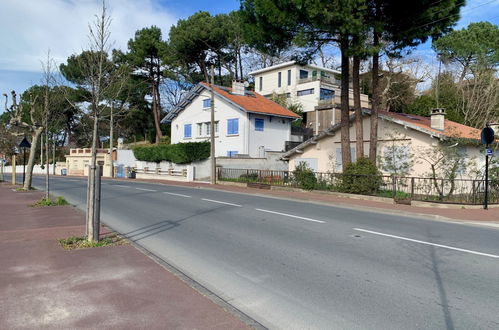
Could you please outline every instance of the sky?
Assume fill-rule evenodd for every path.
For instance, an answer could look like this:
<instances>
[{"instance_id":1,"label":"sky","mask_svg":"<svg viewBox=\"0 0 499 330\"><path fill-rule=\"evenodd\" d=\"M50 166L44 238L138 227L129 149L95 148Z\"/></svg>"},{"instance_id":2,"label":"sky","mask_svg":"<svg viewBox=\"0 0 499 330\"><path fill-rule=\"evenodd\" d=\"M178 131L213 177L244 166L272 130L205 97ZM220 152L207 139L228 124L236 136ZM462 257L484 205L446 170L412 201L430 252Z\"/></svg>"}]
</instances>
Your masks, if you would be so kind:
<instances>
[{"instance_id":1,"label":"sky","mask_svg":"<svg viewBox=\"0 0 499 330\"><path fill-rule=\"evenodd\" d=\"M47 56L48 50L57 63L63 63L68 56L81 52L88 45L88 25L100 11L102 0L0 0L2 9L0 13L0 93L7 93L14 89L20 94L31 85L40 83L41 75L41 63ZM165 40L169 29L179 19L186 18L200 10L207 11L212 14L225 13L239 8L239 0L221 0L215 1L195 0L107 0L107 7L112 18L111 31L111 38L114 42L113 47L125 50L127 42L138 29L154 25L161 27ZM499 25L499 0L468 0L466 6L462 10L460 20L455 28L459 29L467 26L470 22L487 21ZM431 61L433 56L429 42L415 50L414 54Z\"/></svg>"}]
</instances>

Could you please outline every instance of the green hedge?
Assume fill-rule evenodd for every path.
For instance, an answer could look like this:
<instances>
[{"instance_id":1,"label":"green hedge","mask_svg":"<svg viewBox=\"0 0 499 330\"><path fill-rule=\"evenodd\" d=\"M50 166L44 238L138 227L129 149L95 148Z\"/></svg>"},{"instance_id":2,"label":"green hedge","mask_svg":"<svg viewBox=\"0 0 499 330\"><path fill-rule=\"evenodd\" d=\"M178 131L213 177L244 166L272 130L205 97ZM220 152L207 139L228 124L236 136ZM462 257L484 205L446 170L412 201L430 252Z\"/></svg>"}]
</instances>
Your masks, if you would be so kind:
<instances>
[{"instance_id":1,"label":"green hedge","mask_svg":"<svg viewBox=\"0 0 499 330\"><path fill-rule=\"evenodd\" d=\"M210 156L210 142L188 142L190 143L167 144L163 144L143 146L137 146L133 148L133 152L136 159L140 161L154 162L158 163L162 161L169 161L178 164L183 164L205 159Z\"/></svg>"}]
</instances>

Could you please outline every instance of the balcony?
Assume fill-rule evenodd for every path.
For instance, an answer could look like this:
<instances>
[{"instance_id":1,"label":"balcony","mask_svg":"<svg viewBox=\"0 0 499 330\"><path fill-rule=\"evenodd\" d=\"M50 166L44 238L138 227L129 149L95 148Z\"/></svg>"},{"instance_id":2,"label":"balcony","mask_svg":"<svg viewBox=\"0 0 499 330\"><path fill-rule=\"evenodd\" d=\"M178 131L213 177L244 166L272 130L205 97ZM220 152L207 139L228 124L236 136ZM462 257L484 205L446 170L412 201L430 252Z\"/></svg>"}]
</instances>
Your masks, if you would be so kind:
<instances>
[{"instance_id":1,"label":"balcony","mask_svg":"<svg viewBox=\"0 0 499 330\"><path fill-rule=\"evenodd\" d=\"M298 84L302 84L315 81L319 81L330 84L340 86L341 82L341 81L334 78L325 77L321 76L314 76L310 77L301 79L298 79Z\"/></svg>"}]
</instances>

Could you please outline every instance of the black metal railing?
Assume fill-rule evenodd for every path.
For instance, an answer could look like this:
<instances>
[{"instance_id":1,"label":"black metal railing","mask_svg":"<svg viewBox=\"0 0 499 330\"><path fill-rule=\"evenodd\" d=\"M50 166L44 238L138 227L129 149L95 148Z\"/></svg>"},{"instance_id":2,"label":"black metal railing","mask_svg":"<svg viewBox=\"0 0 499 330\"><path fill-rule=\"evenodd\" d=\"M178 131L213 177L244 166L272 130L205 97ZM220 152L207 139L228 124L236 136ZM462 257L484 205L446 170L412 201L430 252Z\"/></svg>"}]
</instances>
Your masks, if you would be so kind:
<instances>
[{"instance_id":1,"label":"black metal railing","mask_svg":"<svg viewBox=\"0 0 499 330\"><path fill-rule=\"evenodd\" d=\"M396 200L407 200L476 205L483 204L485 192L485 180L475 179L453 179L414 177L405 177L382 175L377 176L371 175L350 175L339 173L315 172L311 175L297 175L292 171L241 169L218 168L218 180L246 183L254 183L311 190L323 190L367 195L392 198ZM499 204L499 180L489 180L489 204Z\"/></svg>"}]
</instances>

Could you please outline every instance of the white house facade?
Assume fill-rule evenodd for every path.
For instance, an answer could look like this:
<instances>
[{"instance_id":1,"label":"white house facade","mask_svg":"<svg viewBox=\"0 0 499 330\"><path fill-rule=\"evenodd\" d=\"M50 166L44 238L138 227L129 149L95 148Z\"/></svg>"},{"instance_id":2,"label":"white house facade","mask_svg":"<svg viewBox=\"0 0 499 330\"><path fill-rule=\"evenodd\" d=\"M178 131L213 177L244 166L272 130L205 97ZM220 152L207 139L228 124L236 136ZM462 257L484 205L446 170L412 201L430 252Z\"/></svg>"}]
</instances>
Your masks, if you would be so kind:
<instances>
[{"instance_id":1,"label":"white house facade","mask_svg":"<svg viewBox=\"0 0 499 330\"><path fill-rule=\"evenodd\" d=\"M255 81L255 91L269 98L273 93L285 95L293 101L302 104L304 112L308 112L315 111L317 106L323 106L339 104L341 95L340 81L339 78L342 72L313 65L299 65L295 61L291 61L250 72ZM361 105L364 109L369 107L368 96L361 93ZM353 91L349 90L350 104L353 104Z\"/></svg>"},{"instance_id":2,"label":"white house facade","mask_svg":"<svg viewBox=\"0 0 499 330\"><path fill-rule=\"evenodd\" d=\"M432 165L438 170L444 170L446 152L452 151L456 152L460 160L456 173L460 178L473 178L483 172L485 161L479 142L480 138L480 130L444 119L444 113L435 111L430 118L421 116L380 111L378 127L378 157L377 164L379 169L386 174L405 176L427 177L431 175ZM299 163L304 162L316 172L341 172L342 168L340 124L337 124L284 154L283 158L289 162L289 170L294 170ZM370 123L369 110L364 110L365 115L363 121L363 136L364 156L368 157L369 149ZM350 147L353 162L359 156L356 151L356 130L355 123L352 119L350 129Z\"/></svg>"},{"instance_id":3,"label":"white house facade","mask_svg":"<svg viewBox=\"0 0 499 330\"><path fill-rule=\"evenodd\" d=\"M215 151L216 157L222 157L247 156L255 158L264 158L267 151L284 151L286 141L291 141L291 122L299 117L299 116L256 93L244 90L242 83L236 82L232 89L218 86L214 86L215 98L214 106L215 110ZM209 140L211 132L211 90L208 84L200 83L194 87L187 95L161 122L171 122L171 143L196 142Z\"/></svg>"}]
</instances>

